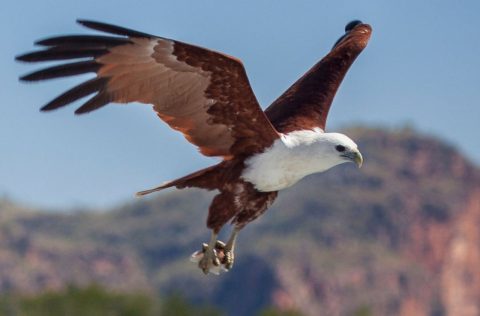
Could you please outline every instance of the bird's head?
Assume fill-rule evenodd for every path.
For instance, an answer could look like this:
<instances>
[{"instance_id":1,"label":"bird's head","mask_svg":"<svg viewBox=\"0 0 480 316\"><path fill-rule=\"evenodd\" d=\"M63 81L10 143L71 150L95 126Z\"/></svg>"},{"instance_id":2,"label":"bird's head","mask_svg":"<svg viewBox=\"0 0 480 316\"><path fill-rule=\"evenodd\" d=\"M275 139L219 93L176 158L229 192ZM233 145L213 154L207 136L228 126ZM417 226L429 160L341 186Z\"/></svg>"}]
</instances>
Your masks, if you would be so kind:
<instances>
[{"instance_id":1,"label":"bird's head","mask_svg":"<svg viewBox=\"0 0 480 316\"><path fill-rule=\"evenodd\" d=\"M346 162L353 162L360 168L363 163L363 157L358 148L356 143L346 135L338 133L322 133L315 141L312 147L315 151L314 155L318 157L321 163L327 164L326 169Z\"/></svg>"},{"instance_id":2,"label":"bird's head","mask_svg":"<svg viewBox=\"0 0 480 316\"><path fill-rule=\"evenodd\" d=\"M348 162L352 162L356 164L360 168L363 163L363 157L358 148L357 144L347 136L343 134L337 133L325 133L325 136L327 136L327 144L330 143L330 148L331 154L335 157L340 160L340 163Z\"/></svg>"},{"instance_id":3,"label":"bird's head","mask_svg":"<svg viewBox=\"0 0 480 316\"><path fill-rule=\"evenodd\" d=\"M336 133L327 133L316 131L297 131L284 136L283 140L285 145L292 150L292 152L309 172L321 172L343 163L348 162L352 162L361 168L363 161L363 157L354 141L344 134Z\"/></svg>"}]
</instances>

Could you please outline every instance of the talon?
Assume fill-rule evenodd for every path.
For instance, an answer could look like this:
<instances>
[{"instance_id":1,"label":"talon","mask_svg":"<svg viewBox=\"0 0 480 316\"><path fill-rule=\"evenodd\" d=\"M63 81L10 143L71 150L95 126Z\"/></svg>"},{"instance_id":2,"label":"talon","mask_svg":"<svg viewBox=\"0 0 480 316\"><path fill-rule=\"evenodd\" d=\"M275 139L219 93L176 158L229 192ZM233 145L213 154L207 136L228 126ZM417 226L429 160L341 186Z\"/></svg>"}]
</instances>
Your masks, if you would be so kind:
<instances>
[{"instance_id":1,"label":"talon","mask_svg":"<svg viewBox=\"0 0 480 316\"><path fill-rule=\"evenodd\" d=\"M223 249L224 245L222 241L218 242L216 239L216 235L212 235L212 237L209 244L203 243L201 250L194 252L191 257L191 261L197 263L199 268L201 269L204 274L212 273L217 275L222 271L220 270L225 270L222 263L222 260L224 256L224 251Z\"/></svg>"},{"instance_id":2,"label":"talon","mask_svg":"<svg viewBox=\"0 0 480 316\"><path fill-rule=\"evenodd\" d=\"M223 250L225 247L225 243L220 240L217 240L215 246L216 249Z\"/></svg>"},{"instance_id":3,"label":"talon","mask_svg":"<svg viewBox=\"0 0 480 316\"><path fill-rule=\"evenodd\" d=\"M203 243L201 249L192 254L191 261L197 263L199 268L203 271L204 274L212 273L218 275L222 271L228 271L233 267L234 259L234 250L235 238L239 230L235 229L227 243L221 241L216 239L216 234L213 234L209 244Z\"/></svg>"},{"instance_id":4,"label":"talon","mask_svg":"<svg viewBox=\"0 0 480 316\"><path fill-rule=\"evenodd\" d=\"M223 258L222 263L227 271L231 269L233 267L234 261L234 251L236 238L238 233L240 229L236 227L233 231L227 243L223 248L223 253L224 257Z\"/></svg>"},{"instance_id":5,"label":"talon","mask_svg":"<svg viewBox=\"0 0 480 316\"><path fill-rule=\"evenodd\" d=\"M203 254L203 256L198 263L199 268L207 275L209 271L212 266L217 266L220 264L218 259L214 250L207 249Z\"/></svg>"},{"instance_id":6,"label":"talon","mask_svg":"<svg viewBox=\"0 0 480 316\"><path fill-rule=\"evenodd\" d=\"M217 258L215 253L214 252L207 249L207 251L205 252L203 257L198 263L199 268L202 270L204 274L208 274L212 268L217 267L220 265L219 259Z\"/></svg>"},{"instance_id":7,"label":"talon","mask_svg":"<svg viewBox=\"0 0 480 316\"><path fill-rule=\"evenodd\" d=\"M225 252L225 256L224 263L225 269L229 270L233 267L234 259L234 255L233 251L227 251Z\"/></svg>"},{"instance_id":8,"label":"talon","mask_svg":"<svg viewBox=\"0 0 480 316\"><path fill-rule=\"evenodd\" d=\"M221 263L219 258L218 257L216 253L215 252L215 256L212 261L215 266L220 266Z\"/></svg>"},{"instance_id":9,"label":"talon","mask_svg":"<svg viewBox=\"0 0 480 316\"><path fill-rule=\"evenodd\" d=\"M225 253L225 243L219 240L218 239L215 245L215 250L216 256L219 260L219 264L223 264L224 263Z\"/></svg>"}]
</instances>

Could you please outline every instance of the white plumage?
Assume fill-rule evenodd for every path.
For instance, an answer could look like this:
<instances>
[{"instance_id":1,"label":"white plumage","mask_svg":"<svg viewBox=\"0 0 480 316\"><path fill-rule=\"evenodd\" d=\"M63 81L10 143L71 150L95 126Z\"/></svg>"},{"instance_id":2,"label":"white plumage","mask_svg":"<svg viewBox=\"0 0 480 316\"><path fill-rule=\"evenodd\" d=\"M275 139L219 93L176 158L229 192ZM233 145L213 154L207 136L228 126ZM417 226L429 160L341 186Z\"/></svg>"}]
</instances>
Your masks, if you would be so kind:
<instances>
[{"instance_id":1,"label":"white plumage","mask_svg":"<svg viewBox=\"0 0 480 316\"><path fill-rule=\"evenodd\" d=\"M358 155L359 153L357 146L350 138L343 134L337 133L324 133L321 129L317 128L313 130L304 130L296 131L286 134L282 134L282 137L274 142L273 145L262 153L253 156L245 161L246 167L242 174L243 179L253 184L256 189L263 192L268 192L281 190L291 186L304 177L311 174L325 171L339 164L353 161L345 158L347 154ZM337 151L337 146L342 146L346 149L341 152Z\"/></svg>"}]
</instances>

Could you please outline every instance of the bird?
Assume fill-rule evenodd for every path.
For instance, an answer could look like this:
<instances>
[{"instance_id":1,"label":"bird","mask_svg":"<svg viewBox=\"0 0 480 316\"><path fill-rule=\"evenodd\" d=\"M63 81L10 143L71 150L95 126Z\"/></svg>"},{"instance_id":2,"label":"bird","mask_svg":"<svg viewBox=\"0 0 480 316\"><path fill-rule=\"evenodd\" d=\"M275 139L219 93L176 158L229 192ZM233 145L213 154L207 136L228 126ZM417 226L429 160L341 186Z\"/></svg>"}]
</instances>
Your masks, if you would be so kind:
<instances>
[{"instance_id":1,"label":"bird","mask_svg":"<svg viewBox=\"0 0 480 316\"><path fill-rule=\"evenodd\" d=\"M179 41L97 21L77 20L80 25L101 33L93 35L78 34L51 37L34 42L41 49L15 57L17 61L32 63L60 61L62 63L21 76L19 80L29 82L94 73L94 77L75 86L41 107L41 111L53 111L88 96L92 96L75 110L75 114L85 114L99 109L111 103L125 104L134 102L151 105L156 115L173 129L179 132L206 157L220 157L219 163L136 194L141 196L173 187L179 189L198 188L217 192L209 207L206 224L211 233L210 240L190 257L205 274L228 271L233 267L236 239L242 229L265 212L274 201L280 191L292 186L307 175L323 172L339 164L353 162L360 168L364 160L355 142L345 134L325 131L327 116L334 97L350 66L367 45L372 32L371 26L358 20L351 21L345 27L345 31L328 53L263 111L249 83L245 68L240 60L226 54ZM226 243L218 239L219 232L229 221L233 227Z\"/></svg>"}]
</instances>

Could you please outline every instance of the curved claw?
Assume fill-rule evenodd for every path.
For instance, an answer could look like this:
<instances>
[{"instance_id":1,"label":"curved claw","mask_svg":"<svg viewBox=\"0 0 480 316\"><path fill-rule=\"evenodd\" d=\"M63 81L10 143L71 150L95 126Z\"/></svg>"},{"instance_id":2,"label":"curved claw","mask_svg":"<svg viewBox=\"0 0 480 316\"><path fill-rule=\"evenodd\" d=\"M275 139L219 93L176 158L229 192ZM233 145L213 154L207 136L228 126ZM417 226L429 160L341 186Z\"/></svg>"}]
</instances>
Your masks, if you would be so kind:
<instances>
[{"instance_id":1,"label":"curved claw","mask_svg":"<svg viewBox=\"0 0 480 316\"><path fill-rule=\"evenodd\" d=\"M203 243L201 250L194 252L191 256L190 261L197 263L199 268L206 274L211 273L218 275L221 271L229 271L233 267L234 259L234 247L235 237L237 232L235 231L227 244L219 240L211 240L210 244ZM208 249L211 245L213 249Z\"/></svg>"},{"instance_id":2,"label":"curved claw","mask_svg":"<svg viewBox=\"0 0 480 316\"><path fill-rule=\"evenodd\" d=\"M229 270L233 267L234 259L234 255L233 251L230 250L225 252L225 257L224 262L222 262L225 267L225 269Z\"/></svg>"},{"instance_id":3,"label":"curved claw","mask_svg":"<svg viewBox=\"0 0 480 316\"><path fill-rule=\"evenodd\" d=\"M207 243L202 243L202 249L193 253L190 258L190 261L198 264L198 267L202 270L204 274L212 273L217 275L221 272L226 270L223 264L224 253L223 249L225 245L222 241L216 241L215 248L210 251Z\"/></svg>"},{"instance_id":4,"label":"curved claw","mask_svg":"<svg viewBox=\"0 0 480 316\"><path fill-rule=\"evenodd\" d=\"M234 259L234 255L233 248L231 248L231 245L225 243L219 240L216 242L215 249L216 253L218 258L219 258L221 263L226 271L230 270L233 266Z\"/></svg>"}]
</instances>

